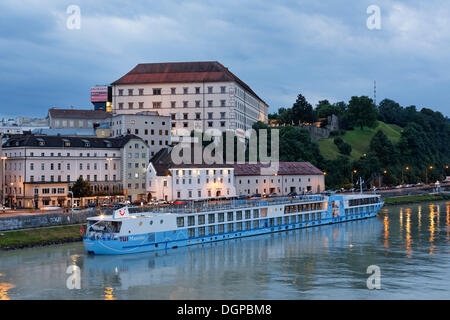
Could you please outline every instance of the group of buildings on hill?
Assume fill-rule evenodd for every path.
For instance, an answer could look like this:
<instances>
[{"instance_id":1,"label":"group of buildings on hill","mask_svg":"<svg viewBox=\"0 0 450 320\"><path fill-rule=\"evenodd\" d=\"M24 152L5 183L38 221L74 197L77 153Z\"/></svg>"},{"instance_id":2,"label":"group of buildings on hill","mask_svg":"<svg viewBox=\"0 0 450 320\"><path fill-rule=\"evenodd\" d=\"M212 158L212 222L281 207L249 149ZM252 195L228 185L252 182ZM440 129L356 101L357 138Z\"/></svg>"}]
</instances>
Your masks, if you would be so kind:
<instances>
[{"instance_id":1,"label":"group of buildings on hill","mask_svg":"<svg viewBox=\"0 0 450 320\"><path fill-rule=\"evenodd\" d=\"M258 164L241 164L223 165L213 164L177 165L172 162L170 155L178 137L194 130L216 129L222 132L230 130L243 137L256 121L267 122L268 106L250 87L218 62L187 62L183 63L162 63L140 64L109 86L92 88L91 97L94 108L89 110L50 108L46 119L32 119L0 126L2 137L2 194L7 204L24 208L38 208L44 206L72 206L71 187L80 176L89 182L94 195L109 195L120 194L130 201L147 201L151 199L199 199L258 194L275 194L283 195L293 192L320 192L324 190L324 174L309 163L281 163L278 172L271 175L262 175Z\"/></svg>"}]
</instances>

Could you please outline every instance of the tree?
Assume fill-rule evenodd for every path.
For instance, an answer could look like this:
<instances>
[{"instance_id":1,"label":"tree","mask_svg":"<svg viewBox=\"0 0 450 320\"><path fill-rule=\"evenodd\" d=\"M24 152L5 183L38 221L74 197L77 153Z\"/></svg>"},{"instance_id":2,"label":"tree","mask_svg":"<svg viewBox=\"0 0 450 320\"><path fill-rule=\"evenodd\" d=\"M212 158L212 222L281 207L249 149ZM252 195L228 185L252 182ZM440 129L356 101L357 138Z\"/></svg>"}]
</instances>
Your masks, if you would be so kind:
<instances>
[{"instance_id":1,"label":"tree","mask_svg":"<svg viewBox=\"0 0 450 320\"><path fill-rule=\"evenodd\" d=\"M350 144L344 142L342 138L341 137L337 137L334 139L334 143L338 148L338 149L341 154L349 156L351 154L352 148Z\"/></svg>"},{"instance_id":2,"label":"tree","mask_svg":"<svg viewBox=\"0 0 450 320\"><path fill-rule=\"evenodd\" d=\"M329 116L334 115L341 116L344 111L345 111L346 107L345 103L341 102L335 103L336 104L332 104L327 100L320 100L316 106L316 113L318 118L325 118Z\"/></svg>"},{"instance_id":3,"label":"tree","mask_svg":"<svg viewBox=\"0 0 450 320\"><path fill-rule=\"evenodd\" d=\"M77 181L73 184L72 188L73 196L76 198L87 197L92 195L92 191L89 182L85 180L80 176Z\"/></svg>"},{"instance_id":4,"label":"tree","mask_svg":"<svg viewBox=\"0 0 450 320\"><path fill-rule=\"evenodd\" d=\"M309 103L303 95L299 94L296 101L293 105L292 110L292 117L295 124L298 124L303 122L312 123L316 120L316 115L311 104Z\"/></svg>"},{"instance_id":5,"label":"tree","mask_svg":"<svg viewBox=\"0 0 450 320\"><path fill-rule=\"evenodd\" d=\"M376 127L376 121L378 117L378 111L372 100L366 96L357 97L353 96L349 102L348 108L348 112L349 118L351 122L355 126L359 126L362 130L364 126L372 128Z\"/></svg>"},{"instance_id":6,"label":"tree","mask_svg":"<svg viewBox=\"0 0 450 320\"><path fill-rule=\"evenodd\" d=\"M370 153L377 157L380 161L385 167L393 165L396 163L396 151L393 144L387 137L382 130L379 130L372 139L370 143L369 149L369 153Z\"/></svg>"},{"instance_id":7,"label":"tree","mask_svg":"<svg viewBox=\"0 0 450 320\"><path fill-rule=\"evenodd\" d=\"M293 121L292 109L290 108L280 108L278 111L278 120L280 124L291 125Z\"/></svg>"},{"instance_id":8,"label":"tree","mask_svg":"<svg viewBox=\"0 0 450 320\"><path fill-rule=\"evenodd\" d=\"M380 120L389 124L395 124L399 125L402 123L403 115L403 108L396 102L392 100L388 99L385 99L380 102L379 106L379 110Z\"/></svg>"}]
</instances>

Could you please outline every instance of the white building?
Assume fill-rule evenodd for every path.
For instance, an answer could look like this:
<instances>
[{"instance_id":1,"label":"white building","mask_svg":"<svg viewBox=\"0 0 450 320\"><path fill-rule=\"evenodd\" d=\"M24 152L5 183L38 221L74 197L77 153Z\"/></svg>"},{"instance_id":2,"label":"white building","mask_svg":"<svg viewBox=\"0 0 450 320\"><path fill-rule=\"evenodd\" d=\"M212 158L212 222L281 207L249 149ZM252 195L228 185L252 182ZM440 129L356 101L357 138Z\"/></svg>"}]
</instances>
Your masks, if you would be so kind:
<instances>
[{"instance_id":1,"label":"white building","mask_svg":"<svg viewBox=\"0 0 450 320\"><path fill-rule=\"evenodd\" d=\"M10 136L12 135L23 134L24 132L31 131L38 129L47 129L49 128L47 119L31 119L21 118L13 119L3 118L0 123L0 135Z\"/></svg>"},{"instance_id":2,"label":"white building","mask_svg":"<svg viewBox=\"0 0 450 320\"><path fill-rule=\"evenodd\" d=\"M176 165L171 162L170 155L172 148L166 148L161 150L152 158L147 171L147 190L151 199L162 199L168 201L179 199L197 200L211 198L226 198L236 196L234 185L234 170L232 166L228 165L187 164Z\"/></svg>"},{"instance_id":3,"label":"white building","mask_svg":"<svg viewBox=\"0 0 450 320\"><path fill-rule=\"evenodd\" d=\"M222 197L227 198L241 195L250 196L256 194L267 195L275 193L279 196L287 195L293 192L298 194L319 193L325 190L325 177L322 171L318 169L308 162L280 162L277 173L271 174L263 174L262 164L215 164L211 165L203 164L183 164L177 165L172 162L170 153L172 148L162 150L151 159L147 173L147 190L152 199L162 199L166 200L185 199L197 200L201 199Z\"/></svg>"},{"instance_id":4,"label":"white building","mask_svg":"<svg viewBox=\"0 0 450 320\"><path fill-rule=\"evenodd\" d=\"M170 118L167 116L159 116L158 112L148 111L144 111L133 114L115 114L110 120L109 126L112 137L117 137L123 135L132 134L141 138L148 145L149 149L150 157L153 157L160 149L168 147L172 143L171 138L171 129Z\"/></svg>"},{"instance_id":5,"label":"white building","mask_svg":"<svg viewBox=\"0 0 450 320\"><path fill-rule=\"evenodd\" d=\"M131 200L146 199L146 172L149 156L147 145L139 138L132 135L116 138L105 138L50 136L38 136L29 134L18 136L8 139L2 147L2 157L6 157L5 166L5 194L9 201L19 207L28 208L36 208L48 205L68 206L70 198L69 194L70 186L80 177L90 182L93 194L123 194Z\"/></svg>"},{"instance_id":6,"label":"white building","mask_svg":"<svg viewBox=\"0 0 450 320\"><path fill-rule=\"evenodd\" d=\"M223 131L228 129L235 130L241 133L250 128L256 121L268 122L268 105L245 83L218 62L180 62L178 63L161 63L139 64L124 76L112 83L112 106L114 114L134 114L140 111L158 111L159 115L169 116L171 120L172 135L180 135L180 130L195 130L219 129Z\"/></svg>"}]
</instances>

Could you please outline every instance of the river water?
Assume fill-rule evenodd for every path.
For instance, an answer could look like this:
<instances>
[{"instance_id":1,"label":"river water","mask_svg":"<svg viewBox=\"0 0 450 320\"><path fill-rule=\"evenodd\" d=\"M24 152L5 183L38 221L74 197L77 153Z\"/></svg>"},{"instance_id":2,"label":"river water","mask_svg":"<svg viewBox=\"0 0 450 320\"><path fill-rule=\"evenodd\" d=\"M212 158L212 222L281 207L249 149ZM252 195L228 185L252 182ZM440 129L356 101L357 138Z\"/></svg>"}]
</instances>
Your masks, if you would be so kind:
<instances>
[{"instance_id":1,"label":"river water","mask_svg":"<svg viewBox=\"0 0 450 320\"><path fill-rule=\"evenodd\" d=\"M0 252L0 299L450 299L450 258L449 251L450 229L450 201L418 204L383 207L377 217L365 220L226 241L195 247L178 248L168 251L116 256L87 256L81 243ZM67 280L71 275L65 272L72 265L79 267L80 288L68 289ZM368 290L367 280L373 274L366 271L369 266L379 267L380 289Z\"/></svg>"}]
</instances>

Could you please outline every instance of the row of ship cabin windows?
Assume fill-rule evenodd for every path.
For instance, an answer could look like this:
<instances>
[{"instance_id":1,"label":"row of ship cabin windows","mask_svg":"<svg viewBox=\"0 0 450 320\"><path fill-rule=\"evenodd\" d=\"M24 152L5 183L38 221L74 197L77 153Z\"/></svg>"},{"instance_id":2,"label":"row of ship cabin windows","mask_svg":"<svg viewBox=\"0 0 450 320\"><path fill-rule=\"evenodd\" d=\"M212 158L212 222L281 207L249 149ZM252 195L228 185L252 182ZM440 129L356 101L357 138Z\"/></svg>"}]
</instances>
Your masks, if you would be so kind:
<instances>
[{"instance_id":1,"label":"row of ship cabin windows","mask_svg":"<svg viewBox=\"0 0 450 320\"><path fill-rule=\"evenodd\" d=\"M230 223L226 223L195 228L188 228L188 237L193 238L197 236L205 236L207 230L209 235L246 230L256 229L264 227L269 227L285 225L297 223L303 223L315 221L320 221L323 217L323 213L318 212L314 213L273 218L268 218L268 223L262 219L258 220L251 220L242 222Z\"/></svg>"},{"instance_id":2,"label":"row of ship cabin windows","mask_svg":"<svg viewBox=\"0 0 450 320\"><path fill-rule=\"evenodd\" d=\"M362 207L357 207L346 209L345 210L345 215L349 215L360 214L364 212L371 212L375 210L375 206L370 205L372 206Z\"/></svg>"},{"instance_id":3,"label":"row of ship cabin windows","mask_svg":"<svg viewBox=\"0 0 450 320\"><path fill-rule=\"evenodd\" d=\"M217 222L220 223L225 222L225 216L227 222L236 220L251 219L255 219L260 218L259 209L253 209L253 216L252 214L252 210L243 210L234 212L230 212L224 213L225 212L218 213L214 213L202 215L195 215L187 216L187 226L185 217L177 217L177 227L192 226L196 225L202 225L206 223L206 217L208 224L213 224Z\"/></svg>"},{"instance_id":4,"label":"row of ship cabin windows","mask_svg":"<svg viewBox=\"0 0 450 320\"><path fill-rule=\"evenodd\" d=\"M380 198L378 197L371 197L369 198L365 198L353 199L349 200L349 206L357 206L369 204L378 203L380 202Z\"/></svg>"},{"instance_id":5,"label":"row of ship cabin windows","mask_svg":"<svg viewBox=\"0 0 450 320\"><path fill-rule=\"evenodd\" d=\"M207 89L207 93L209 94L220 93L225 94L226 92L226 86L220 86L220 92L214 92L214 87L212 86L208 86ZM162 88L152 88L152 95L162 95L163 93ZM137 91L139 96L141 96L145 95L144 88L138 88ZM170 94L172 95L179 94L177 93L177 89L176 87L172 87L171 89L170 87ZM183 94L191 94L189 91L189 87L183 87ZM195 87L195 94L202 94L201 89L201 87ZM134 94L134 89L127 89L128 96L133 96ZM118 89L118 96L123 96L125 91L123 90L125 89Z\"/></svg>"}]
</instances>

